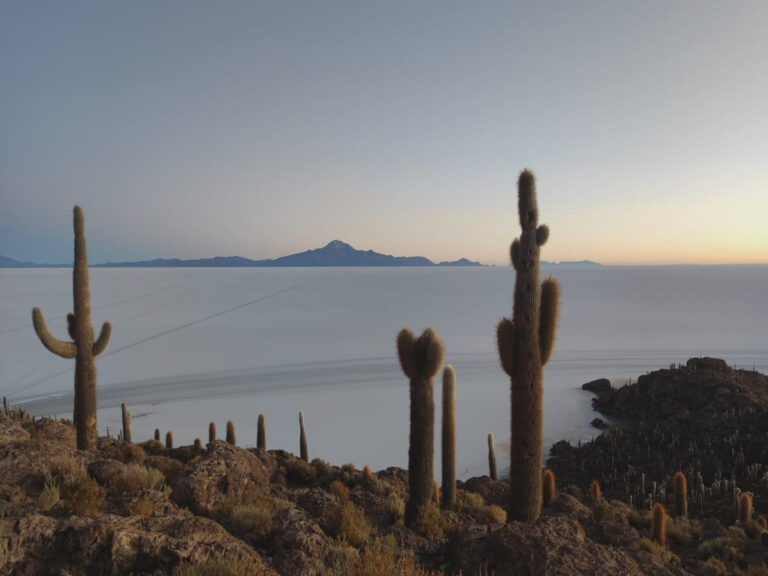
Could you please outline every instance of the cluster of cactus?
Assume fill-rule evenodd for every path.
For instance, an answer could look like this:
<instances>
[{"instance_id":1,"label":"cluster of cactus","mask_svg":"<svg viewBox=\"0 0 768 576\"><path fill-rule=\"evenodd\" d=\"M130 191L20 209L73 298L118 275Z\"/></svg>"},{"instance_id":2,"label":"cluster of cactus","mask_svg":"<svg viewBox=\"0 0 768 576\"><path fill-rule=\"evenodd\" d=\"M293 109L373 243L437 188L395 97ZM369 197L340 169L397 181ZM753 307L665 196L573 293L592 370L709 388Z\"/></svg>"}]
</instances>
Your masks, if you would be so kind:
<instances>
[{"instance_id":1,"label":"cluster of cactus","mask_svg":"<svg viewBox=\"0 0 768 576\"><path fill-rule=\"evenodd\" d=\"M80 206L74 206L74 233L75 237L74 250L73 281L74 312L67 315L68 330L71 341L61 341L52 336L48 329L40 308L34 308L32 312L34 329L42 343L48 350L64 358L75 358L74 399L73 420L76 428L77 448L81 450L95 450L97 437L96 400L96 370L94 358L103 352L109 341L111 333L111 325L107 322L103 324L99 337L94 340L94 331L91 324L88 270L83 214Z\"/></svg>"},{"instance_id":2,"label":"cluster of cactus","mask_svg":"<svg viewBox=\"0 0 768 576\"><path fill-rule=\"evenodd\" d=\"M534 175L526 169L520 176L518 183L518 209L522 235L511 244L511 260L516 272L512 320L504 318L497 327L498 348L502 366L511 379L511 440L510 463L510 519L529 522L535 521L539 517L542 500L541 484L542 440L542 369L551 356L555 338L559 288L555 279L549 278L539 285L539 261L540 247L548 240L549 230L545 225L539 225Z\"/></svg>"},{"instance_id":3,"label":"cluster of cactus","mask_svg":"<svg viewBox=\"0 0 768 576\"><path fill-rule=\"evenodd\" d=\"M432 327L428 327L417 339L407 327L399 332L397 339L397 348L399 360L403 371L410 381L410 437L408 462L409 478L409 498L406 504L405 517L408 524L413 525L425 516L433 488L434 422L433 379L442 365L444 350L444 345Z\"/></svg>"},{"instance_id":4,"label":"cluster of cactus","mask_svg":"<svg viewBox=\"0 0 768 576\"><path fill-rule=\"evenodd\" d=\"M24 406L18 406L17 408L13 408L5 396L3 398L3 408L5 415L13 419L23 420L27 419L29 415L23 407Z\"/></svg>"},{"instance_id":5,"label":"cluster of cactus","mask_svg":"<svg viewBox=\"0 0 768 576\"><path fill-rule=\"evenodd\" d=\"M456 500L455 470L455 371L451 365L446 365L443 372L443 407L442 430L442 496L441 503L443 508L451 509L455 506Z\"/></svg>"}]
</instances>

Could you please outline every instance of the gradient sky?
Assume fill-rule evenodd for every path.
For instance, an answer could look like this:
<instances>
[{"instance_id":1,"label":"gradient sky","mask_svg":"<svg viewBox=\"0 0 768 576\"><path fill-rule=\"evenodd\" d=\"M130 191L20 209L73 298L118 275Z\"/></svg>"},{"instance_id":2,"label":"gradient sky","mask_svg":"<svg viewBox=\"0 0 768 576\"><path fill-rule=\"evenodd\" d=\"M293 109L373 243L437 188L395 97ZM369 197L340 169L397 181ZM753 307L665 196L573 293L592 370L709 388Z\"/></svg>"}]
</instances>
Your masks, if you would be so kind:
<instances>
[{"instance_id":1,"label":"gradient sky","mask_svg":"<svg viewBox=\"0 0 768 576\"><path fill-rule=\"evenodd\" d=\"M400 255L423 255L437 261L464 257L489 263L506 263L509 243L518 232L515 185L520 170L528 166L537 174L541 220L551 226L551 237L541 256L548 260L592 259L605 263L768 263L768 1L749 1L375 2L192 2L45 2L0 0L0 254L22 260L68 263L72 258L71 207L78 202L85 210L90 261L233 255L255 258L276 257L342 239L359 248Z\"/></svg>"}]
</instances>

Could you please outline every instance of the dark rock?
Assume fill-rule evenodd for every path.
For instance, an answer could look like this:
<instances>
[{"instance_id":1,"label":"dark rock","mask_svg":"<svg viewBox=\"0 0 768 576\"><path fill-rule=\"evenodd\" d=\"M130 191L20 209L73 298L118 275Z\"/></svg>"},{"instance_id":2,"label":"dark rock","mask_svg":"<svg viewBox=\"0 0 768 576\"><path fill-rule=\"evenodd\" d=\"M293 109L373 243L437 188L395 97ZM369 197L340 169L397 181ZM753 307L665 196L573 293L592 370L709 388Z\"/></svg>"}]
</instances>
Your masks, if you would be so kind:
<instances>
[{"instance_id":1,"label":"dark rock","mask_svg":"<svg viewBox=\"0 0 768 576\"><path fill-rule=\"evenodd\" d=\"M605 378L600 378L602 379L597 379L582 385L582 390L588 391L600 395L612 391L611 382Z\"/></svg>"},{"instance_id":2,"label":"dark rock","mask_svg":"<svg viewBox=\"0 0 768 576\"><path fill-rule=\"evenodd\" d=\"M686 367L693 370L706 370L716 372L726 372L730 370L727 364L724 360L710 357L702 357L698 358L691 358L686 363Z\"/></svg>"},{"instance_id":3,"label":"dark rock","mask_svg":"<svg viewBox=\"0 0 768 576\"><path fill-rule=\"evenodd\" d=\"M606 429L608 428L608 424L602 419L598 417L596 417L591 421L591 425L596 428L602 430Z\"/></svg>"},{"instance_id":4,"label":"dark rock","mask_svg":"<svg viewBox=\"0 0 768 576\"><path fill-rule=\"evenodd\" d=\"M327 556L330 541L318 524L307 516L306 512L298 508L288 508L276 514L272 522L272 532L273 566L283 575L299 574L309 576L318 576L325 573L325 560Z\"/></svg>"}]
</instances>

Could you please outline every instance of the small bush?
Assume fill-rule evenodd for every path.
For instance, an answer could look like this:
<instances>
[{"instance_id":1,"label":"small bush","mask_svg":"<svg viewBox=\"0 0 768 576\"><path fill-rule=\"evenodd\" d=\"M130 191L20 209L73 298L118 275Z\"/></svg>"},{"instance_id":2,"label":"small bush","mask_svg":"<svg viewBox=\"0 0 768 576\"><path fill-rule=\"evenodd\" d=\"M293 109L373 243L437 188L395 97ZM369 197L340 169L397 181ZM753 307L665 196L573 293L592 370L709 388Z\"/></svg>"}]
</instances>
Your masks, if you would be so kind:
<instances>
[{"instance_id":1,"label":"small bush","mask_svg":"<svg viewBox=\"0 0 768 576\"><path fill-rule=\"evenodd\" d=\"M427 505L424 515L415 521L413 527L416 531L426 536L436 539L443 539L445 535L445 529L447 525L441 516L439 508L430 502Z\"/></svg>"},{"instance_id":2,"label":"small bush","mask_svg":"<svg viewBox=\"0 0 768 576\"><path fill-rule=\"evenodd\" d=\"M348 501L343 504L333 504L326 507L323 513L324 524L329 533L341 541L356 547L360 547L367 542L369 536L370 528L366 521L364 511Z\"/></svg>"},{"instance_id":3,"label":"small bush","mask_svg":"<svg viewBox=\"0 0 768 576\"><path fill-rule=\"evenodd\" d=\"M38 508L43 511L47 511L54 507L59 502L60 496L60 488L58 484L54 482L50 483L51 484L46 483L38 498Z\"/></svg>"},{"instance_id":4,"label":"small bush","mask_svg":"<svg viewBox=\"0 0 768 576\"><path fill-rule=\"evenodd\" d=\"M66 495L67 507L70 513L79 516L88 516L96 513L101 505L105 497L104 491L93 478L84 473L72 487L70 492Z\"/></svg>"},{"instance_id":5,"label":"small bush","mask_svg":"<svg viewBox=\"0 0 768 576\"><path fill-rule=\"evenodd\" d=\"M705 565L708 575L715 576L728 576L728 571L726 565L720 560L713 556L706 561Z\"/></svg>"},{"instance_id":6,"label":"small bush","mask_svg":"<svg viewBox=\"0 0 768 576\"><path fill-rule=\"evenodd\" d=\"M54 480L57 480L61 488L65 491L73 487L84 474L87 474L85 465L82 460L79 460L70 456L54 456L51 461L51 475Z\"/></svg>"},{"instance_id":7,"label":"small bush","mask_svg":"<svg viewBox=\"0 0 768 576\"><path fill-rule=\"evenodd\" d=\"M299 458L291 458L286 460L284 465L285 467L287 477L294 482L304 485L310 485L315 479L315 470L305 461Z\"/></svg>"},{"instance_id":8,"label":"small bush","mask_svg":"<svg viewBox=\"0 0 768 576\"><path fill-rule=\"evenodd\" d=\"M484 511L483 523L487 523L506 524L507 515L506 511L497 505L489 505Z\"/></svg>"},{"instance_id":9,"label":"small bush","mask_svg":"<svg viewBox=\"0 0 768 576\"><path fill-rule=\"evenodd\" d=\"M233 507L228 520L228 527L233 534L240 536L248 536L257 541L261 541L271 533L272 527L272 511L269 507L252 504L246 504Z\"/></svg>"},{"instance_id":10,"label":"small bush","mask_svg":"<svg viewBox=\"0 0 768 576\"><path fill-rule=\"evenodd\" d=\"M403 519L405 512L405 503L393 490L387 497L385 504L386 510L392 522L397 523Z\"/></svg>"},{"instance_id":11,"label":"small bush","mask_svg":"<svg viewBox=\"0 0 768 576\"><path fill-rule=\"evenodd\" d=\"M688 546L692 544L693 540L693 536L691 532L691 525L689 521L686 517L677 517L673 518L668 518L666 529L667 537L673 542L682 546Z\"/></svg>"},{"instance_id":12,"label":"small bush","mask_svg":"<svg viewBox=\"0 0 768 576\"><path fill-rule=\"evenodd\" d=\"M349 490L342 482L338 481L334 481L330 487L330 492L336 496L340 505L344 505L349 499Z\"/></svg>"},{"instance_id":13,"label":"small bush","mask_svg":"<svg viewBox=\"0 0 768 576\"><path fill-rule=\"evenodd\" d=\"M115 493L120 494L124 493L135 494L145 489L152 490L161 490L165 480L164 474L160 471L152 467L147 467L137 464L130 464L125 466L116 474L110 479L110 487Z\"/></svg>"},{"instance_id":14,"label":"small bush","mask_svg":"<svg viewBox=\"0 0 768 576\"><path fill-rule=\"evenodd\" d=\"M151 517L154 511L154 505L152 501L145 496L140 499L130 502L128 506L128 513L132 516L136 516Z\"/></svg>"},{"instance_id":15,"label":"small bush","mask_svg":"<svg viewBox=\"0 0 768 576\"><path fill-rule=\"evenodd\" d=\"M316 458L311 461L311 465L315 473L316 478L324 485L326 485L333 480L335 473L333 467L322 459Z\"/></svg>"},{"instance_id":16,"label":"small bush","mask_svg":"<svg viewBox=\"0 0 768 576\"><path fill-rule=\"evenodd\" d=\"M349 486L354 486L360 478L360 474L355 468L353 464L347 463L342 466L340 473L340 478L342 482Z\"/></svg>"},{"instance_id":17,"label":"small bush","mask_svg":"<svg viewBox=\"0 0 768 576\"><path fill-rule=\"evenodd\" d=\"M385 538L376 538L372 540L363 552L359 554L357 561L346 567L345 571L336 572L332 576L390 576L394 575L403 576L438 576L440 572L429 572L420 567L415 560L412 551L405 552L397 556L394 538L390 535Z\"/></svg>"},{"instance_id":18,"label":"small bush","mask_svg":"<svg viewBox=\"0 0 768 576\"><path fill-rule=\"evenodd\" d=\"M261 576L264 572L256 567L251 561L222 558L208 560L182 569L178 572L179 576Z\"/></svg>"},{"instance_id":19,"label":"small bush","mask_svg":"<svg viewBox=\"0 0 768 576\"><path fill-rule=\"evenodd\" d=\"M592 517L596 522L600 523L604 521L608 513L609 509L609 505L604 502L598 502L592 506Z\"/></svg>"}]
</instances>

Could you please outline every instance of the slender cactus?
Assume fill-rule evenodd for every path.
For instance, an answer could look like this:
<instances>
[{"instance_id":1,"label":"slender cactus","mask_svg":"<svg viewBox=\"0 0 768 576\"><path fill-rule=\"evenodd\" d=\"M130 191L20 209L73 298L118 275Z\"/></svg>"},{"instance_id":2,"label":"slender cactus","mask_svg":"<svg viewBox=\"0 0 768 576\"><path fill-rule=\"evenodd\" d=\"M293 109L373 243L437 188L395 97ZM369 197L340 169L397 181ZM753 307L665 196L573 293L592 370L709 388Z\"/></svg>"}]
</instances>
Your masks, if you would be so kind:
<instances>
[{"instance_id":1,"label":"slender cactus","mask_svg":"<svg viewBox=\"0 0 768 576\"><path fill-rule=\"evenodd\" d=\"M743 523L751 522L753 510L751 494L748 492L743 492L739 495L738 504L738 520Z\"/></svg>"},{"instance_id":2,"label":"slender cactus","mask_svg":"<svg viewBox=\"0 0 768 576\"><path fill-rule=\"evenodd\" d=\"M229 444L234 445L236 444L235 437L235 428L233 420L228 420L226 427L226 442Z\"/></svg>"},{"instance_id":3,"label":"slender cactus","mask_svg":"<svg viewBox=\"0 0 768 576\"><path fill-rule=\"evenodd\" d=\"M10 416L11 412L11 408L6 396L3 396L3 408L5 415Z\"/></svg>"},{"instance_id":4,"label":"slender cactus","mask_svg":"<svg viewBox=\"0 0 768 576\"><path fill-rule=\"evenodd\" d=\"M108 321L103 324L99 337L94 340L94 331L91 324L88 270L83 212L79 206L74 206L74 250L73 283L74 313L67 316L69 333L72 342L58 340L49 332L42 312L39 308L33 308L32 313L34 329L42 343L48 350L64 358L75 358L74 399L73 418L77 435L77 448L81 450L95 450L97 437L96 400L96 370L94 358L103 352L109 341L111 334L111 325Z\"/></svg>"},{"instance_id":5,"label":"slender cactus","mask_svg":"<svg viewBox=\"0 0 768 576\"><path fill-rule=\"evenodd\" d=\"M657 502L653 507L652 512L651 538L661 546L665 546L666 536L666 529L667 517L665 508L661 503Z\"/></svg>"},{"instance_id":6,"label":"slender cactus","mask_svg":"<svg viewBox=\"0 0 768 576\"><path fill-rule=\"evenodd\" d=\"M434 447L434 405L432 380L441 367L444 350L444 344L432 327L428 327L417 340L409 329L402 329L397 338L397 349L400 363L403 371L410 381L410 433L409 456L409 495L405 511L406 523L412 525L425 516L430 499L434 478L433 469Z\"/></svg>"},{"instance_id":7,"label":"slender cactus","mask_svg":"<svg viewBox=\"0 0 768 576\"><path fill-rule=\"evenodd\" d=\"M173 436L171 431L166 432L166 438L165 442L166 446L166 449L170 449L169 450L173 448Z\"/></svg>"},{"instance_id":8,"label":"slender cactus","mask_svg":"<svg viewBox=\"0 0 768 576\"><path fill-rule=\"evenodd\" d=\"M299 411L300 435L300 456L303 461L308 462L308 454L307 441L304 424L304 416L303 411Z\"/></svg>"},{"instance_id":9,"label":"slender cactus","mask_svg":"<svg viewBox=\"0 0 768 576\"><path fill-rule=\"evenodd\" d=\"M214 442L216 439L216 428L215 424L212 420L209 424L209 442Z\"/></svg>"},{"instance_id":10,"label":"slender cactus","mask_svg":"<svg viewBox=\"0 0 768 576\"><path fill-rule=\"evenodd\" d=\"M122 423L123 427L122 434L122 439L127 442L131 442L131 416L129 411L128 411L125 403L122 403L121 407L122 413Z\"/></svg>"},{"instance_id":11,"label":"slender cactus","mask_svg":"<svg viewBox=\"0 0 768 576\"><path fill-rule=\"evenodd\" d=\"M159 442L161 438L161 434L159 428L156 428L154 432L154 439Z\"/></svg>"},{"instance_id":12,"label":"slender cactus","mask_svg":"<svg viewBox=\"0 0 768 576\"><path fill-rule=\"evenodd\" d=\"M455 506L456 498L455 475L455 371L451 365L446 365L443 374L443 399L442 434L442 508L450 509Z\"/></svg>"},{"instance_id":13,"label":"slender cactus","mask_svg":"<svg viewBox=\"0 0 768 576\"><path fill-rule=\"evenodd\" d=\"M593 480L590 486L590 496L592 500L596 502L600 502L601 498L601 491L600 486L597 480Z\"/></svg>"},{"instance_id":14,"label":"slender cactus","mask_svg":"<svg viewBox=\"0 0 768 576\"><path fill-rule=\"evenodd\" d=\"M264 450L266 450L265 424L265 418L263 414L259 414L258 418L257 435L257 448Z\"/></svg>"},{"instance_id":15,"label":"slender cactus","mask_svg":"<svg viewBox=\"0 0 768 576\"><path fill-rule=\"evenodd\" d=\"M494 437L493 433L488 433L488 450L489 472L489 477L493 480L498 480L497 467L495 452L495 444Z\"/></svg>"},{"instance_id":16,"label":"slender cactus","mask_svg":"<svg viewBox=\"0 0 768 576\"><path fill-rule=\"evenodd\" d=\"M513 314L512 320L504 318L497 327L498 348L502 367L511 379L510 520L534 522L540 514L542 498L542 369L551 356L555 337L559 290L557 282L549 277L539 286L539 265L540 247L548 240L549 230L544 224L539 227L534 175L526 169L520 176L518 183L518 210L522 233L511 245L510 254L516 273Z\"/></svg>"},{"instance_id":17,"label":"slender cactus","mask_svg":"<svg viewBox=\"0 0 768 576\"><path fill-rule=\"evenodd\" d=\"M685 475L681 472L677 472L673 479L673 490L675 498L676 510L676 516L688 517L687 502L687 483Z\"/></svg>"},{"instance_id":18,"label":"slender cactus","mask_svg":"<svg viewBox=\"0 0 768 576\"><path fill-rule=\"evenodd\" d=\"M546 507L553 501L556 495L556 485L554 473L550 469L546 469L543 473L543 506Z\"/></svg>"}]
</instances>

